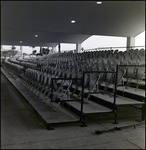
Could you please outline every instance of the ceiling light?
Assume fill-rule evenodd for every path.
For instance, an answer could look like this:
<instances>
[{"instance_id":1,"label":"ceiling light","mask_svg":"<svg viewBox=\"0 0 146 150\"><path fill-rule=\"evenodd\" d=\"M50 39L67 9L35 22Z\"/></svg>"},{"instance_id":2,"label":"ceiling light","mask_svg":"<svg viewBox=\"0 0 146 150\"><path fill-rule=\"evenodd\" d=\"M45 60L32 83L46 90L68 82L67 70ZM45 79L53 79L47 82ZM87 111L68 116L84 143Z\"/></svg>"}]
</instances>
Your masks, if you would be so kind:
<instances>
[{"instance_id":1,"label":"ceiling light","mask_svg":"<svg viewBox=\"0 0 146 150\"><path fill-rule=\"evenodd\" d=\"M99 1L98 3L97 1L97 4L101 4L103 3Z\"/></svg>"},{"instance_id":2,"label":"ceiling light","mask_svg":"<svg viewBox=\"0 0 146 150\"><path fill-rule=\"evenodd\" d=\"M35 37L38 37L38 35L35 35Z\"/></svg>"},{"instance_id":3,"label":"ceiling light","mask_svg":"<svg viewBox=\"0 0 146 150\"><path fill-rule=\"evenodd\" d=\"M22 41L19 42L22 43Z\"/></svg>"},{"instance_id":4,"label":"ceiling light","mask_svg":"<svg viewBox=\"0 0 146 150\"><path fill-rule=\"evenodd\" d=\"M75 20L72 20L71 23L75 23Z\"/></svg>"}]
</instances>

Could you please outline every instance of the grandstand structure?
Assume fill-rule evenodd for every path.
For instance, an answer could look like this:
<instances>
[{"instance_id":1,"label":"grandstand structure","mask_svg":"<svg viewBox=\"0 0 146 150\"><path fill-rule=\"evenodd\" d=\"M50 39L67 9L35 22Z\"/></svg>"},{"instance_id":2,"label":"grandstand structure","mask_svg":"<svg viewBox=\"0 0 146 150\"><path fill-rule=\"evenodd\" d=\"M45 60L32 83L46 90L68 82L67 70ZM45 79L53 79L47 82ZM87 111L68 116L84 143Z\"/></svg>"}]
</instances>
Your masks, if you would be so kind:
<instances>
[{"instance_id":1,"label":"grandstand structure","mask_svg":"<svg viewBox=\"0 0 146 150\"><path fill-rule=\"evenodd\" d=\"M103 13L102 19L99 15L100 8L94 8L96 4L87 1L83 2L54 2L50 1L38 2L6 2L2 1L2 44L21 45L49 46L54 47L59 43L63 42L70 43L76 43L76 52L62 53L60 50L56 53L51 53L36 57L25 58L11 57L2 62L1 71L9 80L12 84L21 94L37 115L44 123L48 129L52 129L53 124L59 124L81 122L82 126L86 126L86 122L89 116L102 114L105 120L108 114L112 114L113 123L117 124L121 112L118 111L120 107L128 109L132 113L137 112L135 117L139 119L141 122L145 122L145 48L134 48L134 36L135 36L144 30L144 1L127 1L103 2L102 6L104 11L107 10L106 17ZM105 49L81 52L81 43L87 38L93 34L119 36L127 37L127 47L125 47L126 51L121 51L117 49ZM78 17L75 24L64 23L70 15L75 17L71 12L76 8ZM89 12L84 12L85 8L90 9L94 19L93 23L91 19L86 21ZM8 8L12 12L8 15L14 19L8 21L6 18ZM43 10L38 15L36 20L30 17L34 17L39 10ZM52 8L56 9L60 14L57 16ZM15 13L15 8L19 8L20 14ZM31 13L29 17L27 12L31 7ZM115 12L119 10L117 15L112 13L111 9ZM113 16L109 22L107 18L111 15ZM57 20L53 20L55 17L60 17L59 21ZM136 13L136 16L131 19L132 15ZM108 29L105 29L105 25L109 25ZM66 16L67 10L69 15L67 18ZM52 20L46 21L47 17ZM124 28L121 22L125 23ZM100 20L100 24L95 20ZM32 19L32 25L29 19ZM129 115L126 113L125 118ZM105 21L101 21L105 17ZM123 15L120 15L122 10ZM46 18L42 19L44 15ZM96 120L99 119L97 115ZM84 18L79 22L82 17ZM66 8L64 12L62 10ZM117 8L114 7L115 4ZM41 24L39 23L41 19Z\"/></svg>"}]
</instances>

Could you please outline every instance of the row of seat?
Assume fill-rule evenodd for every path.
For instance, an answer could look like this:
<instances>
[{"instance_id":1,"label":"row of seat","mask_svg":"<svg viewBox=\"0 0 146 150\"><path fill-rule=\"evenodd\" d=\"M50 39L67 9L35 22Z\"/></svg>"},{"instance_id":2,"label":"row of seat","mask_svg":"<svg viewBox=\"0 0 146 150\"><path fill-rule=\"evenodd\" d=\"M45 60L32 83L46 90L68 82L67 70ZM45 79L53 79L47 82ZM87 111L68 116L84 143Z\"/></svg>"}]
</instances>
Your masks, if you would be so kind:
<instances>
[{"instance_id":1,"label":"row of seat","mask_svg":"<svg viewBox=\"0 0 146 150\"><path fill-rule=\"evenodd\" d=\"M23 66L17 64L7 61L3 64L8 68L15 74L19 76L21 76L21 75L23 71Z\"/></svg>"},{"instance_id":2,"label":"row of seat","mask_svg":"<svg viewBox=\"0 0 146 150\"><path fill-rule=\"evenodd\" d=\"M24 62L19 63L19 61L14 61L14 60L8 63L10 68L14 68L9 65L14 63L16 67L18 64L22 67L23 66L25 67L25 71L23 75L22 73L21 79L21 83L27 88L35 94L41 97L43 101L44 101L50 104L51 92L52 85L51 84L51 79L54 78L60 78L58 77L67 78L82 78L83 72L84 71L116 71L117 63L114 62L116 61L112 61L112 56L116 57L118 53L119 52L115 52L109 51L110 52L106 52L105 51L106 55L104 55L104 52L95 52L89 53L91 52L87 52L84 54L72 54L72 53L63 55L63 53L56 54L46 57L40 61L35 61L27 63L26 62L24 66ZM115 73L109 73L106 72L102 73L91 73L85 74L84 84L84 88L85 88L87 92L96 91L94 90L99 91L99 87L104 81L105 85L104 91L108 92L108 86L112 84L114 85L115 77ZM127 66L119 66L118 74L117 85L124 85L124 78L126 78L128 83L131 79L135 79L137 82L137 89L140 84L140 80L141 82L144 78L145 76L144 69L146 67L140 65L131 67L126 65ZM70 94L75 95L77 94L74 93L78 93L77 96L78 97L82 96L80 91L78 94L79 87L81 88L82 84L81 80L74 81L70 80L71 81L56 80L53 84L53 89L56 90L56 96L59 91L62 91L62 93L70 92ZM62 89L60 88L66 85L67 85L67 90ZM71 91L70 87L74 87L74 91ZM91 55L89 60L87 56ZM87 99L89 98L90 94L88 94ZM125 52L125 56L129 56ZM84 60L85 56L87 59L88 60ZM100 56L98 55L96 54L100 54ZM73 57L71 56L75 56L75 58ZM80 55L84 55L84 57L83 56Z\"/></svg>"},{"instance_id":3,"label":"row of seat","mask_svg":"<svg viewBox=\"0 0 146 150\"><path fill-rule=\"evenodd\" d=\"M96 71L99 70L107 70L105 71L111 70L115 71L117 63L119 66L120 64L124 65L128 65L127 64L126 60L130 61L125 57L126 59L122 64L120 59L114 59L111 56L113 53L112 49L111 51L100 51L90 52L86 52L83 55L87 56L88 55L96 56L98 54L104 54L105 52L105 55L109 54L107 58L105 56L103 57L96 57L96 59L92 58L88 59L85 61L81 59L81 60L79 59L78 61L74 61L74 59L71 59L72 54L73 55L78 57L79 58L78 56L81 56L82 54L77 55L72 53L69 53L69 58L67 57L67 53L65 54L66 56L62 57L64 55L61 53L57 54L57 56L53 55L53 57L49 57L43 58L46 60L43 60L31 63L22 62L22 60L20 63L15 61L12 62L25 66L26 66L29 68L37 69L37 67L42 71L48 73L53 73L53 71L55 71L57 74L57 70L54 69L63 70L64 70L68 69L73 70L80 72L88 70ZM136 53L143 54L143 49L138 50L140 51L134 50L129 50L128 52L131 53ZM126 52L119 52L119 55L120 53L123 54L129 54ZM116 49L114 53L114 54L118 54L118 51ZM129 73L128 71L127 76L129 79ZM121 57L118 58L122 58L122 56L120 54ZM136 77L134 76L133 76L134 78ZM144 54L143 56L145 56Z\"/></svg>"}]
</instances>

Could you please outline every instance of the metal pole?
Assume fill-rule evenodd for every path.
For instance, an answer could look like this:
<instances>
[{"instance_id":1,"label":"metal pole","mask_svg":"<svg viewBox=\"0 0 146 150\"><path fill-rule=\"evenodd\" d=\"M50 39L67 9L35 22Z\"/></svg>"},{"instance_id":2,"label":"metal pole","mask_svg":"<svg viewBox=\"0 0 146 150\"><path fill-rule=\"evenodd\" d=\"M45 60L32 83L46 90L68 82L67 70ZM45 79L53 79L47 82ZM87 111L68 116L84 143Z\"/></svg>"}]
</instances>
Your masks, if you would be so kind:
<instances>
[{"instance_id":1,"label":"metal pole","mask_svg":"<svg viewBox=\"0 0 146 150\"><path fill-rule=\"evenodd\" d=\"M51 103L53 100L53 77L51 80Z\"/></svg>"},{"instance_id":2,"label":"metal pole","mask_svg":"<svg viewBox=\"0 0 146 150\"><path fill-rule=\"evenodd\" d=\"M116 71L115 84L114 97L114 107L115 107L116 103L116 99L117 87L117 83L118 71L118 66L117 64ZM115 109L115 108L114 108L114 109Z\"/></svg>"},{"instance_id":3,"label":"metal pole","mask_svg":"<svg viewBox=\"0 0 146 150\"><path fill-rule=\"evenodd\" d=\"M117 84L118 70L118 66L117 64L116 71L115 84L114 97L114 106L113 110L115 113L115 122L113 123L117 124L117 112L116 99L117 88Z\"/></svg>"},{"instance_id":4,"label":"metal pole","mask_svg":"<svg viewBox=\"0 0 146 150\"><path fill-rule=\"evenodd\" d=\"M82 85L82 92L81 105L81 110L80 121L82 121L83 117L83 105L84 93L84 70L83 72Z\"/></svg>"}]
</instances>

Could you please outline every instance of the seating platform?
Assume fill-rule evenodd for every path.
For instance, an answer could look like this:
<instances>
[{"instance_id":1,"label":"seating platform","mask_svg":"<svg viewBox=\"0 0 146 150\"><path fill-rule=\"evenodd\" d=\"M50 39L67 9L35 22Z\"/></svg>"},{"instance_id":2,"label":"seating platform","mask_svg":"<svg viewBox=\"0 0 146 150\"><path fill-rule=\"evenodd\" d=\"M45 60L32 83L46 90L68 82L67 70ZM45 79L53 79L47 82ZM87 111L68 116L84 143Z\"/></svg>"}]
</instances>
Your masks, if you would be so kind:
<instances>
[{"instance_id":1,"label":"seating platform","mask_svg":"<svg viewBox=\"0 0 146 150\"><path fill-rule=\"evenodd\" d=\"M66 109L62 108L61 104L56 111L54 111L53 106L49 107L45 104L37 97L29 91L26 89L18 82L19 78L14 79L11 75L6 72L3 68L1 68L1 72L5 75L10 82L20 93L24 98L24 99L31 107L36 114L44 123L48 129L52 129L51 128L50 126L54 124L62 123L79 122L80 120L79 116L78 116L75 114Z\"/></svg>"},{"instance_id":2,"label":"seating platform","mask_svg":"<svg viewBox=\"0 0 146 150\"><path fill-rule=\"evenodd\" d=\"M146 104L143 102L137 101L129 98L118 95L116 98L116 104L117 106L128 105L137 105ZM104 94L98 94L98 99L101 99L111 103L113 103L113 97L111 97L107 94L102 95ZM93 96L97 97L97 94L90 94Z\"/></svg>"},{"instance_id":3,"label":"seating platform","mask_svg":"<svg viewBox=\"0 0 146 150\"><path fill-rule=\"evenodd\" d=\"M88 103L84 103L83 112L84 115L89 114L106 113L114 112L113 111L113 110L109 108L96 103L91 101L86 102ZM71 106L75 108L76 110L80 110L80 103L82 102L65 102L67 103Z\"/></svg>"},{"instance_id":4,"label":"seating platform","mask_svg":"<svg viewBox=\"0 0 146 150\"><path fill-rule=\"evenodd\" d=\"M124 106L129 106L127 105L140 109L141 113L141 119L143 120L145 116L145 93L143 89L139 89L135 91L135 88L131 87L126 88L126 86L118 86L117 89L116 99L115 103L115 107ZM105 111L110 112L110 110L106 109L105 107L113 109L112 108L114 107L114 97L113 95L109 95L113 92L109 92L113 90L113 84L109 85L109 89L108 94L104 93L98 93L92 94L91 92L89 99L88 98L88 103L91 103L91 101L97 104L93 104L95 105L104 106L104 107L104 108L101 107L99 107L99 112L100 111L103 112ZM104 87L104 83L101 84L102 90ZM99 113L98 111L98 110L92 109L96 112ZM86 114L91 112L86 111L88 112L85 111L85 115ZM82 90L79 86L78 90L80 91ZM86 89L84 95L87 92ZM77 107L75 104L74 107ZM100 109L101 108L103 110L101 111ZM123 90L124 88L124 92L123 94ZM86 105L83 106L87 107ZM75 88L75 87L76 86L72 87ZM86 108L87 110L89 109L87 108ZM117 111L117 108L116 109Z\"/></svg>"},{"instance_id":5,"label":"seating platform","mask_svg":"<svg viewBox=\"0 0 146 150\"><path fill-rule=\"evenodd\" d=\"M10 60L5 63L6 75L8 71L12 76L7 77L23 96L33 109L35 113L43 119L45 124L49 125L50 124L70 122L82 121L83 117L88 114L96 114L115 113L115 123L117 119L117 107L122 106L128 106L135 105L140 111L141 116L141 120L145 120L145 97L144 90L140 88L142 81L145 79L143 71L143 66L132 66L118 65L123 62L114 62L116 57L112 51L110 52L113 57L109 57L110 55L102 56L103 51L93 53L99 57L93 57L92 55L90 59L87 59L91 53L75 54L77 57L65 55L60 54L60 56L50 57L46 59L33 62L28 64L23 63ZM134 78L137 84L135 88L130 86ZM127 78L127 82L126 86L119 86L120 85L124 85L124 80L125 76ZM113 89L113 85L114 81L118 86L119 87ZM135 72L135 76L133 76L133 69ZM106 57L111 59L105 59ZM110 60L114 60L112 63Z\"/></svg>"},{"instance_id":6,"label":"seating platform","mask_svg":"<svg viewBox=\"0 0 146 150\"><path fill-rule=\"evenodd\" d=\"M117 88L117 92L120 91L118 92L123 92L124 89L124 93L134 94L135 96L139 96L145 98L145 90L141 89L140 88L136 90L136 88L128 86L126 89L126 86L118 86ZM110 87L109 88L113 89L113 84L112 84L108 86ZM103 83L100 85L104 87L106 85Z\"/></svg>"}]
</instances>

